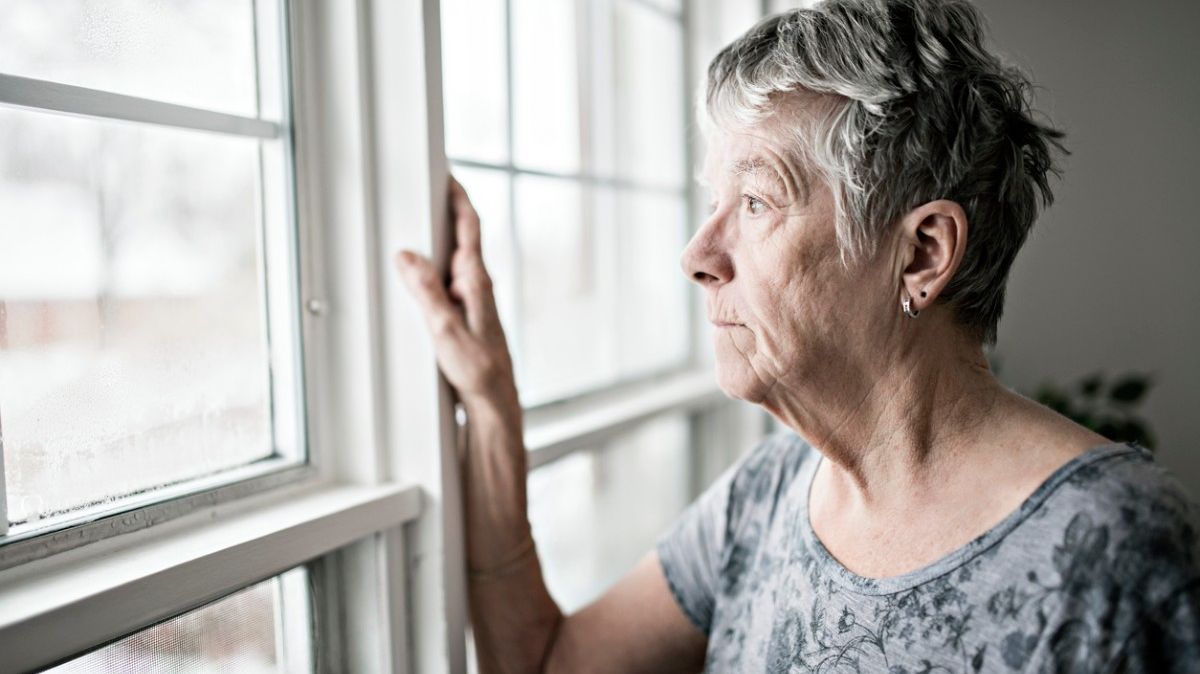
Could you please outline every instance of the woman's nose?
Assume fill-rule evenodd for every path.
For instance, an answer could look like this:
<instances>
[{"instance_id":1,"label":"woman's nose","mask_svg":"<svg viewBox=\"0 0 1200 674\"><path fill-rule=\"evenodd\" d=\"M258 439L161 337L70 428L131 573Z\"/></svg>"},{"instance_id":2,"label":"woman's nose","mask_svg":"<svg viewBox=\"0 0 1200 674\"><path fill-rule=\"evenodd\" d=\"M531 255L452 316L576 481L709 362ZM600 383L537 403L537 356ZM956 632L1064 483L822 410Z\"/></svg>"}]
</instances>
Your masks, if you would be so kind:
<instances>
[{"instance_id":1,"label":"woman's nose","mask_svg":"<svg viewBox=\"0 0 1200 674\"><path fill-rule=\"evenodd\" d=\"M681 267L684 274L692 281L703 287L719 285L729 282L733 276L732 262L719 239L719 229L714 219L704 224L696 233L685 249L681 257Z\"/></svg>"}]
</instances>

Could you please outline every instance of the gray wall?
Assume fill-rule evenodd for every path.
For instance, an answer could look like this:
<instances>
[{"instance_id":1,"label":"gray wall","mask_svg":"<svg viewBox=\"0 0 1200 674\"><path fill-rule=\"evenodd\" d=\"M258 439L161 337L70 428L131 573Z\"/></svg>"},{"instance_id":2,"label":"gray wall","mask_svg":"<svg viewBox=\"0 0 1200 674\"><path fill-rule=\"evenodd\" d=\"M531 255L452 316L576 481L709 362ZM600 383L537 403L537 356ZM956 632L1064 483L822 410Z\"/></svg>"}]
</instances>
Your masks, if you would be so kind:
<instances>
[{"instance_id":1,"label":"gray wall","mask_svg":"<svg viewBox=\"0 0 1200 674\"><path fill-rule=\"evenodd\" d=\"M1095 369L1152 371L1157 381L1143 407L1160 443L1159 456L1200 497L1200 219L1196 203L1200 193L1200 62L1200 3L1152 1L979 0L998 48L1032 73L1039 86L1039 107L1068 132L1069 157L1056 204L1041 218L1014 267L998 345L1003 380L1022 390L1032 390L1042 379L1072 380Z\"/></svg>"}]
</instances>

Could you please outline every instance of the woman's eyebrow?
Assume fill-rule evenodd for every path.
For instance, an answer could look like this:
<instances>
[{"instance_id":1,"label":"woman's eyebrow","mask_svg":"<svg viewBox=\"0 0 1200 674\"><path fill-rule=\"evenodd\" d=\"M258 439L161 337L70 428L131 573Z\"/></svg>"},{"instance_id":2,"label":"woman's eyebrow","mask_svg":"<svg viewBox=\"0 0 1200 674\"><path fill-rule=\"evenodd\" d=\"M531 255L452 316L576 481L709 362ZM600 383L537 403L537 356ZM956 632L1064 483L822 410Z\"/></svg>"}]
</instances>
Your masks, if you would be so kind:
<instances>
[{"instance_id":1,"label":"woman's eyebrow","mask_svg":"<svg viewBox=\"0 0 1200 674\"><path fill-rule=\"evenodd\" d=\"M774 163L758 155L747 158L736 160L730 164L728 175L733 177L766 175L779 184L790 197L795 196L806 203L809 192L809 187L804 175L793 176L791 172L775 169ZM713 191L713 184L708 180L706 172L701 168L697 168L693 173L693 179L702 189Z\"/></svg>"},{"instance_id":2,"label":"woman's eyebrow","mask_svg":"<svg viewBox=\"0 0 1200 674\"><path fill-rule=\"evenodd\" d=\"M785 167L777 167L776 162L770 161L760 156L753 156L748 158L734 161L731 166L730 173L736 177L746 175L753 177L765 176L780 186L789 197L793 197L797 200L807 201L807 184L802 182L802 177L798 180L789 173Z\"/></svg>"}]
</instances>

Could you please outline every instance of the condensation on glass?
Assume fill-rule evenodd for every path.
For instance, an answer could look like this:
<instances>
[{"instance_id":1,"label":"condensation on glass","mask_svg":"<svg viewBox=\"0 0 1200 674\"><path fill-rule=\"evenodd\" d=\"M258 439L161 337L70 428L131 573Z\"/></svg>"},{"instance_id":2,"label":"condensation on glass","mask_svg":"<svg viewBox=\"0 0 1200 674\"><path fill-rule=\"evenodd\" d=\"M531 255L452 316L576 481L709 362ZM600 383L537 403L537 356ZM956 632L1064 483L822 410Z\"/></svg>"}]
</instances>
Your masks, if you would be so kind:
<instances>
[{"instance_id":1,"label":"condensation on glass","mask_svg":"<svg viewBox=\"0 0 1200 674\"><path fill-rule=\"evenodd\" d=\"M41 111L0 104L0 315L0 397L8 521L16 525L89 506L98 506L278 455L299 456L295 396L279 398L278 391L297 389L294 279L287 139L282 71L282 18L275 3L242 1L126 3L12 1L6 3L0 29L0 71L280 121L278 137L268 139Z\"/></svg>"},{"instance_id":2,"label":"condensation on glass","mask_svg":"<svg viewBox=\"0 0 1200 674\"><path fill-rule=\"evenodd\" d=\"M545 403L682 366L690 356L686 282L677 264L688 234L686 134L689 123L685 100L683 26L678 3L607 0L579 3L544 0L480 1L442 0L447 150L483 221L485 258L494 277L502 316L517 368L522 401L527 405ZM478 45L478 50L462 50L464 44Z\"/></svg>"},{"instance_id":3,"label":"condensation on glass","mask_svg":"<svg viewBox=\"0 0 1200 674\"><path fill-rule=\"evenodd\" d=\"M308 638L311 615L308 607L307 578L303 568L297 568L232 594L213 603L155 625L45 671L57 674L100 674L132 672L152 672L166 674L199 674L213 672L237 672L241 674L299 673L312 671L311 658L304 656L312 650Z\"/></svg>"},{"instance_id":4,"label":"condensation on glass","mask_svg":"<svg viewBox=\"0 0 1200 674\"><path fill-rule=\"evenodd\" d=\"M92 0L4 0L0 32L0 72L253 117L258 113L256 83L254 0L160 0L153 2L99 2Z\"/></svg>"}]
</instances>

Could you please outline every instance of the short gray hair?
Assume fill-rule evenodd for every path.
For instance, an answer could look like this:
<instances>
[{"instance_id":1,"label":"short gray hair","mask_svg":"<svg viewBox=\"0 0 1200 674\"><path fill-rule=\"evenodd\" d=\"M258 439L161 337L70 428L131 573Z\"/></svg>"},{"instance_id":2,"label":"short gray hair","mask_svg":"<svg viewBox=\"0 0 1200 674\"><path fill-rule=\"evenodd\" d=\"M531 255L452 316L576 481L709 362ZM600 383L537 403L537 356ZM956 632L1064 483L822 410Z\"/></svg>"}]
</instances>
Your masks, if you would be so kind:
<instances>
[{"instance_id":1,"label":"short gray hair","mask_svg":"<svg viewBox=\"0 0 1200 674\"><path fill-rule=\"evenodd\" d=\"M702 101L702 120L721 128L744 129L764 122L780 110L780 102L809 94L827 103L805 108L807 124L792 126L796 156L832 187L836 208L836 232L844 263L873 255L884 233L910 209L936 199L950 199L962 205L971 227L962 264L938 300L951 306L958 323L985 344L995 344L1009 269L1042 207L1053 201L1049 175L1059 175L1054 151L1064 152L1062 132L1033 118L1029 78L986 49L982 16L964 0L827 0L810 9L793 10L764 19L724 49L710 62Z\"/></svg>"}]
</instances>

